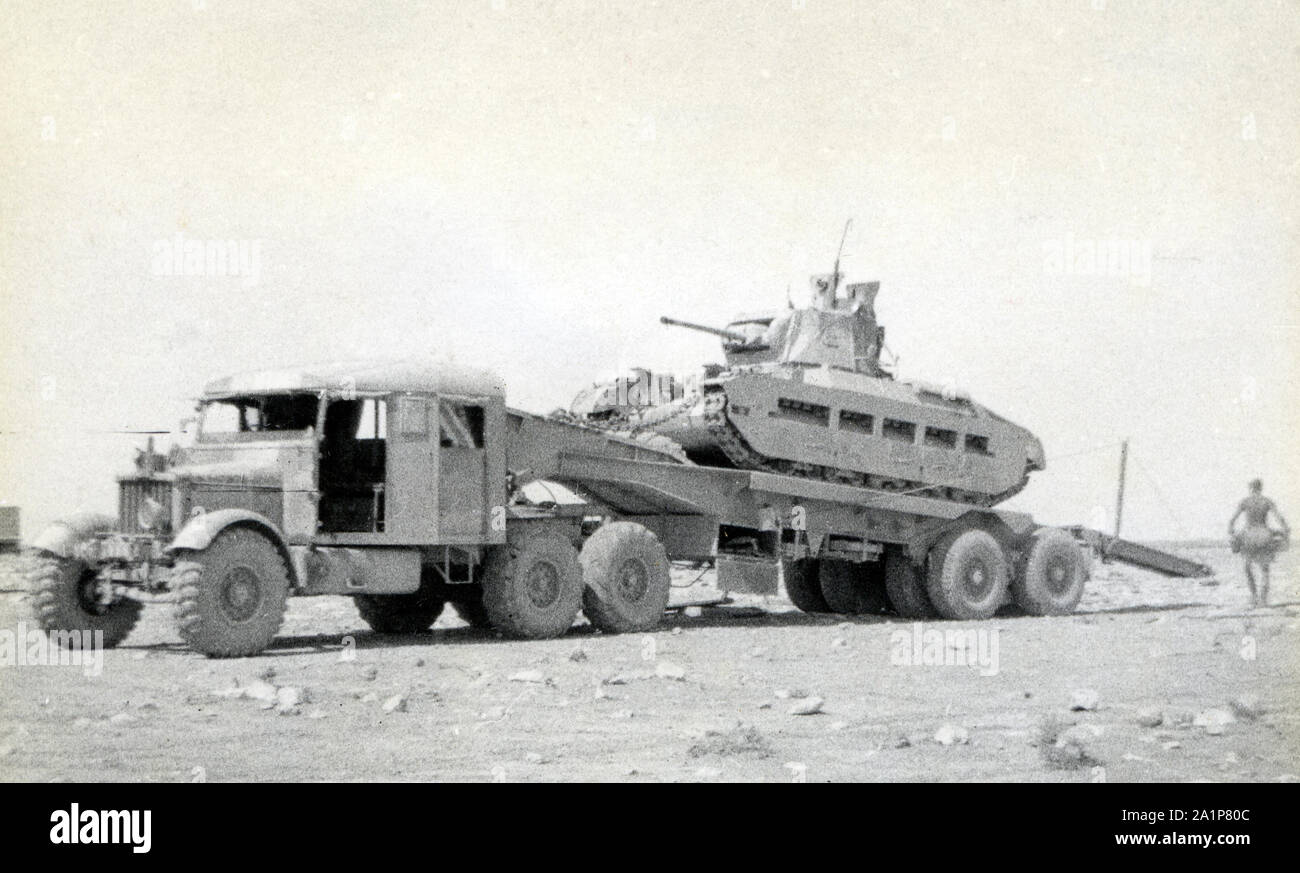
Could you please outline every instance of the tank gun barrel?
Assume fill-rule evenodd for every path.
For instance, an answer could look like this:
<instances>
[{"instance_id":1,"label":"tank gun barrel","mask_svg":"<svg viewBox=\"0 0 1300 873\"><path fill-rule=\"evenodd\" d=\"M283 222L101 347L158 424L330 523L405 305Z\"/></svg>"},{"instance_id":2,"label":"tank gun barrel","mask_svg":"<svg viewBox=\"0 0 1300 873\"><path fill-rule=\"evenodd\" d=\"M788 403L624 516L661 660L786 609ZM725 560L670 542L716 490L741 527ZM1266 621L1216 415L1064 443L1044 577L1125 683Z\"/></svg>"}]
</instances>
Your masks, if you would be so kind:
<instances>
[{"instance_id":1,"label":"tank gun barrel","mask_svg":"<svg viewBox=\"0 0 1300 873\"><path fill-rule=\"evenodd\" d=\"M660 320L662 324L682 327L711 334L733 343L740 344L751 344L750 338L740 332L693 323L664 316Z\"/></svg>"}]
</instances>

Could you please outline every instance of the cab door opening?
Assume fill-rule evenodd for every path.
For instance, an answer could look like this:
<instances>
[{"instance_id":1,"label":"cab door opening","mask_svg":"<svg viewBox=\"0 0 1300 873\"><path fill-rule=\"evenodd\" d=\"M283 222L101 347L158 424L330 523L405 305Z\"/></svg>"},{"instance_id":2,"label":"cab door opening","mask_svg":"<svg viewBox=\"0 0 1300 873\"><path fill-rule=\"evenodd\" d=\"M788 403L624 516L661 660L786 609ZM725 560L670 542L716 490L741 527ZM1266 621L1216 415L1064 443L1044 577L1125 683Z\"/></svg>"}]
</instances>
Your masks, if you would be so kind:
<instances>
[{"instance_id":1,"label":"cab door opening","mask_svg":"<svg viewBox=\"0 0 1300 873\"><path fill-rule=\"evenodd\" d=\"M385 528L386 457L387 443L387 404L381 398L333 400L326 409L320 448L320 481L319 525L323 532L383 532Z\"/></svg>"}]
</instances>

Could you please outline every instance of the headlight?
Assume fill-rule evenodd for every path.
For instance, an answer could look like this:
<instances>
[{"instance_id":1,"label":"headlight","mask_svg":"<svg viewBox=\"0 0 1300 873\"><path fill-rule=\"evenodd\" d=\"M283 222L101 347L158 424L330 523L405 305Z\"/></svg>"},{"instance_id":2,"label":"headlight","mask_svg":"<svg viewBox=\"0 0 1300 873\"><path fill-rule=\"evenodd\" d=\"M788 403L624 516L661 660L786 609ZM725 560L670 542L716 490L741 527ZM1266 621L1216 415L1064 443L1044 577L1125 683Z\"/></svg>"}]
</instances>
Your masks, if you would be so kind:
<instances>
[{"instance_id":1,"label":"headlight","mask_svg":"<svg viewBox=\"0 0 1300 873\"><path fill-rule=\"evenodd\" d=\"M160 502L148 496L143 502L138 512L138 521L142 530L150 531L159 527L164 518L164 507Z\"/></svg>"}]
</instances>

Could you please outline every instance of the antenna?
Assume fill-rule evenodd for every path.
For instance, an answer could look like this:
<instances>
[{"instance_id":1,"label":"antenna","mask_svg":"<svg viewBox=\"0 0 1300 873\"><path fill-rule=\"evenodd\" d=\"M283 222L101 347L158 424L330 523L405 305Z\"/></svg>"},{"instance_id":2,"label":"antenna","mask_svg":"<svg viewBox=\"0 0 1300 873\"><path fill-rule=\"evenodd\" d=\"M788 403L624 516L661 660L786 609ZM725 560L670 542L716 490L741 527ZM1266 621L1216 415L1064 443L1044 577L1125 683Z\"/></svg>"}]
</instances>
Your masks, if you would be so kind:
<instances>
[{"instance_id":1,"label":"antenna","mask_svg":"<svg viewBox=\"0 0 1300 873\"><path fill-rule=\"evenodd\" d=\"M841 276L840 269L840 261L848 230L852 222L851 216L846 222L834 265L831 292L833 296L838 288Z\"/></svg>"}]
</instances>

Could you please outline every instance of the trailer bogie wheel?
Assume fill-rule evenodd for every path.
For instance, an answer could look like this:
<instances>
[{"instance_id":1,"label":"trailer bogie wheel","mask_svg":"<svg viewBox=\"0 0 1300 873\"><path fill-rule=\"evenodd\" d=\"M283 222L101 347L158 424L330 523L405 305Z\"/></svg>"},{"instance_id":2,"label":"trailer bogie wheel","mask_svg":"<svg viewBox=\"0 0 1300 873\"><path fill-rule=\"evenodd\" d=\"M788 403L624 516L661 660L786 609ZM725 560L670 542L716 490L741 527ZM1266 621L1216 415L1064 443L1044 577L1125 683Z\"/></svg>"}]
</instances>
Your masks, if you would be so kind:
<instances>
[{"instance_id":1,"label":"trailer bogie wheel","mask_svg":"<svg viewBox=\"0 0 1300 873\"><path fill-rule=\"evenodd\" d=\"M583 584L583 612L595 627L609 633L648 631L658 626L668 603L671 585L671 569L665 548L653 532L638 523L617 521L603 524L587 540L580 553Z\"/></svg>"},{"instance_id":2,"label":"trailer bogie wheel","mask_svg":"<svg viewBox=\"0 0 1300 873\"><path fill-rule=\"evenodd\" d=\"M34 557L27 575L30 608L36 621L56 644L72 643L72 638L61 632L74 631L90 631L93 639L80 641L81 645L88 647L96 642L92 636L97 632L102 633L102 646L114 647L124 639L137 622L143 605L130 597L119 596L105 604L96 571L83 562L42 553Z\"/></svg>"},{"instance_id":3,"label":"trailer bogie wheel","mask_svg":"<svg viewBox=\"0 0 1300 873\"><path fill-rule=\"evenodd\" d=\"M426 631L432 626L444 609L444 601L438 586L427 572L423 576L420 589L413 593L382 595L355 595L354 600L361 617L373 631L383 634L411 634Z\"/></svg>"},{"instance_id":4,"label":"trailer bogie wheel","mask_svg":"<svg viewBox=\"0 0 1300 873\"><path fill-rule=\"evenodd\" d=\"M828 613L832 611L824 598L820 584L820 561L812 558L782 561L784 587L788 598L795 607L806 613Z\"/></svg>"},{"instance_id":5,"label":"trailer bogie wheel","mask_svg":"<svg viewBox=\"0 0 1300 873\"><path fill-rule=\"evenodd\" d=\"M888 610L888 601L884 584L884 567L881 561L858 563L844 560L824 559L820 561L818 580L823 599L832 612L848 615L882 614Z\"/></svg>"},{"instance_id":6,"label":"trailer bogie wheel","mask_svg":"<svg viewBox=\"0 0 1300 873\"><path fill-rule=\"evenodd\" d=\"M921 571L903 551L891 549L886 552L884 559L885 587L889 602L900 617L912 619L932 619L938 614L929 598Z\"/></svg>"},{"instance_id":7,"label":"trailer bogie wheel","mask_svg":"<svg viewBox=\"0 0 1300 873\"><path fill-rule=\"evenodd\" d=\"M1009 570L1007 558L997 539L987 531L973 528L947 534L932 548L928 558L926 588L933 606L944 618L965 620L990 618L1005 601L1009 582Z\"/></svg>"},{"instance_id":8,"label":"trailer bogie wheel","mask_svg":"<svg viewBox=\"0 0 1300 873\"><path fill-rule=\"evenodd\" d=\"M1058 528L1045 528L1035 531L1021 557L1011 588L1016 604L1030 615L1064 615L1073 612L1081 597L1087 576L1087 568L1080 547L1069 533Z\"/></svg>"},{"instance_id":9,"label":"trailer bogie wheel","mask_svg":"<svg viewBox=\"0 0 1300 873\"><path fill-rule=\"evenodd\" d=\"M485 563L483 578L483 606L493 626L508 637L536 639L559 636L568 630L574 622L582 602L582 574L577 551L567 539L554 534L537 534L492 549Z\"/></svg>"},{"instance_id":10,"label":"trailer bogie wheel","mask_svg":"<svg viewBox=\"0 0 1300 873\"><path fill-rule=\"evenodd\" d=\"M251 528L226 528L205 550L185 552L173 570L172 585L176 597L175 618L180 637L193 649L212 657L238 657L256 654L270 644L282 624L290 583L288 567L278 549L267 537Z\"/></svg>"}]
</instances>

